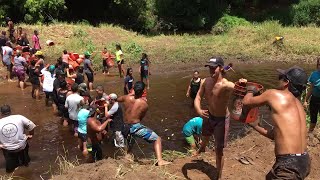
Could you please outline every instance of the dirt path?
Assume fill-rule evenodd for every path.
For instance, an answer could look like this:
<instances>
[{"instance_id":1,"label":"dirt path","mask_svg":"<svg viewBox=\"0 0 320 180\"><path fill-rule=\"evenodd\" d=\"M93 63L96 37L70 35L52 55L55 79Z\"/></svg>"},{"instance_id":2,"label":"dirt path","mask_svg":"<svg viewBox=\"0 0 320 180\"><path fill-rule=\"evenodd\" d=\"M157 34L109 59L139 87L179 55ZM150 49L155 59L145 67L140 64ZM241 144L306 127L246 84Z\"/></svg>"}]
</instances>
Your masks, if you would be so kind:
<instances>
[{"instance_id":1,"label":"dirt path","mask_svg":"<svg viewBox=\"0 0 320 180\"><path fill-rule=\"evenodd\" d=\"M214 152L207 152L197 158L189 157L179 158L175 159L171 165L164 167L157 167L150 164L132 163L125 160L121 160L107 159L94 164L87 164L81 165L71 170L66 174L54 177L53 179L61 180L76 179L88 179L92 180L105 179L118 179L118 178L131 180L134 179L215 179L216 175L215 160ZM223 172L224 179L237 180L262 180L269 171L273 164L275 159L274 154L274 146L273 142L255 132L250 132L247 136L231 143L225 151L225 166ZM320 154L319 150L320 144L318 138L315 137L310 139L308 148L312 161L312 168L308 180L320 178ZM235 158L243 156L252 158L254 165L243 165Z\"/></svg>"}]
</instances>

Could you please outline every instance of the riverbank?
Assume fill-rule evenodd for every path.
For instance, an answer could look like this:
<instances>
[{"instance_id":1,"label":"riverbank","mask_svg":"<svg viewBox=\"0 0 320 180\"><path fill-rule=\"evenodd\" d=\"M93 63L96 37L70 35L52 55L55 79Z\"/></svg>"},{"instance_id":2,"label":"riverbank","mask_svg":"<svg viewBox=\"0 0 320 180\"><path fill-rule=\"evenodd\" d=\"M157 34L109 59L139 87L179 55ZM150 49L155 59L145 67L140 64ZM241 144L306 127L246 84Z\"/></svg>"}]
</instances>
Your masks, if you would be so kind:
<instances>
[{"instance_id":1,"label":"riverbank","mask_svg":"<svg viewBox=\"0 0 320 180\"><path fill-rule=\"evenodd\" d=\"M135 32L124 30L123 28L110 25L103 24L98 27L94 27L86 24L67 24L61 23L51 24L47 26L41 25L17 25L26 29L30 40L34 29L38 29L41 43L48 61L53 61L62 54L63 49L67 49L68 51L82 53L86 50L98 52L105 47L110 49L114 52L116 43L121 43L125 56L125 62L130 65L138 63L142 52L149 54L151 62L158 64L178 64L202 61L212 56L221 56L229 60L247 62L263 62L274 61L308 63L313 62L320 53L320 29L316 27L283 27L279 23L272 21L244 26L235 27L225 34L219 35L208 34L200 35L183 34L181 35L160 35L152 36L142 35ZM283 43L274 43L275 36L284 36ZM46 47L45 40L53 40L56 44L50 47ZM101 66L100 59L100 53L93 58L97 61L96 66Z\"/></svg>"},{"instance_id":2,"label":"riverbank","mask_svg":"<svg viewBox=\"0 0 320 180\"><path fill-rule=\"evenodd\" d=\"M78 180L87 179L95 180L102 179L125 179L129 180L134 179L215 179L216 175L215 160L215 154L211 151L209 151L196 158L190 156L170 158L174 159L172 164L165 167L157 167L152 165L152 160L149 165L137 162L133 163L123 159L117 160L109 158L94 164L84 164L70 170L65 174L53 177L54 180L63 180L74 179ZM229 144L225 151L225 163L223 173L224 179L237 180L262 180L271 168L275 160L274 151L274 143L266 138L253 131L248 133L248 135ZM308 150L312 160L311 172L307 179L319 179L320 175L320 153L318 150L320 147L318 132L313 138L309 138ZM252 158L253 163L249 165L245 165L236 160L241 157L247 157Z\"/></svg>"}]
</instances>

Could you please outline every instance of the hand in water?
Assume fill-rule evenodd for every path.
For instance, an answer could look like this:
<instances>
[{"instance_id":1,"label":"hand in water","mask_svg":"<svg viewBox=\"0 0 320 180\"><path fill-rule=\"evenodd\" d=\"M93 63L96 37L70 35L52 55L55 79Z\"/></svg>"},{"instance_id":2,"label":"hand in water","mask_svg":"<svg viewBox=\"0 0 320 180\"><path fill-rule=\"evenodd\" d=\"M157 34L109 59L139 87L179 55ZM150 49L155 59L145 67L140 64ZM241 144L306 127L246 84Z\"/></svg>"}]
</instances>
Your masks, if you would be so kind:
<instances>
[{"instance_id":1,"label":"hand in water","mask_svg":"<svg viewBox=\"0 0 320 180\"><path fill-rule=\"evenodd\" d=\"M201 117L209 118L209 115L208 110L201 110L199 114Z\"/></svg>"}]
</instances>

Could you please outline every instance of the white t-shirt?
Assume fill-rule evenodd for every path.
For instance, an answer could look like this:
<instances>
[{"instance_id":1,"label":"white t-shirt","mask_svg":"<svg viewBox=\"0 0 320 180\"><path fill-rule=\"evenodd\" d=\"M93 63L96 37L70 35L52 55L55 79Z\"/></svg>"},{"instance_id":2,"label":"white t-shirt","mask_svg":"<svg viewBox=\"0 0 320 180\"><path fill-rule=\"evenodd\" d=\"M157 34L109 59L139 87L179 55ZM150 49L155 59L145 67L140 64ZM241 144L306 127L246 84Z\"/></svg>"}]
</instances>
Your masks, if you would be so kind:
<instances>
[{"instance_id":1,"label":"white t-shirt","mask_svg":"<svg viewBox=\"0 0 320 180\"><path fill-rule=\"evenodd\" d=\"M27 143L27 137L24 133L24 129L28 130L29 131L33 130L36 126L34 123L25 117L21 115L11 115L0 119L0 144L2 144L3 148L7 150L17 150L24 149Z\"/></svg>"},{"instance_id":2,"label":"white t-shirt","mask_svg":"<svg viewBox=\"0 0 320 180\"><path fill-rule=\"evenodd\" d=\"M2 47L3 57L3 61L6 65L10 65L11 63L11 57L13 54L13 49L8 46L4 46Z\"/></svg>"},{"instance_id":3,"label":"white t-shirt","mask_svg":"<svg viewBox=\"0 0 320 180\"><path fill-rule=\"evenodd\" d=\"M75 121L77 120L77 116L80 105L80 102L85 99L77 93L69 95L66 99L65 106L67 109L68 107L69 117L71 120L75 120Z\"/></svg>"},{"instance_id":4,"label":"white t-shirt","mask_svg":"<svg viewBox=\"0 0 320 180\"><path fill-rule=\"evenodd\" d=\"M55 78L55 76L52 77L52 75L49 71L45 70L48 68L44 68L41 70L41 74L42 73L44 77L43 84L43 91L48 92L53 92L53 85Z\"/></svg>"}]
</instances>

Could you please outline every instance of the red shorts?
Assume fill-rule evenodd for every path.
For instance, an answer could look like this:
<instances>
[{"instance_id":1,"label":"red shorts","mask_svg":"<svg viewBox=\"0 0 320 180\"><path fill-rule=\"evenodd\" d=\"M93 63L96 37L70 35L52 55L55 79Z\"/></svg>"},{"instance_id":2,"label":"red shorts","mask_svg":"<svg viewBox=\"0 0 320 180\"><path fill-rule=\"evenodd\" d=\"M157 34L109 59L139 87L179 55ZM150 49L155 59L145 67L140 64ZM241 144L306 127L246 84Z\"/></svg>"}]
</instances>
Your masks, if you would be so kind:
<instances>
[{"instance_id":1,"label":"red shorts","mask_svg":"<svg viewBox=\"0 0 320 180\"><path fill-rule=\"evenodd\" d=\"M202 135L205 136L209 136L214 135L215 141L215 147L218 148L222 148L226 147L227 141L227 137L229 129L229 117L215 117L210 114L209 115L209 119L205 118L203 121Z\"/></svg>"}]
</instances>

